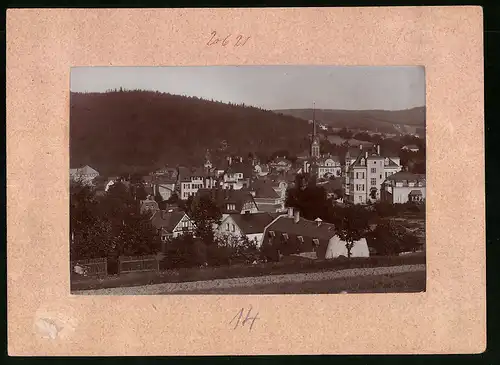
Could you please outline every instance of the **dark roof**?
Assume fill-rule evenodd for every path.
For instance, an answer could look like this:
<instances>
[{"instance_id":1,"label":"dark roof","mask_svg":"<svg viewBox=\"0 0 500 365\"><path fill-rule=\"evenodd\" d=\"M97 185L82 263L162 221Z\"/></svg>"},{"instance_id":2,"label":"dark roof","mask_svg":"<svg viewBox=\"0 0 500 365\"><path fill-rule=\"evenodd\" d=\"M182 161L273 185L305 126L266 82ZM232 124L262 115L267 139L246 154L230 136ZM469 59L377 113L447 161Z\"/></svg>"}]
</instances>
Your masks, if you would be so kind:
<instances>
[{"instance_id":1,"label":"dark roof","mask_svg":"<svg viewBox=\"0 0 500 365\"><path fill-rule=\"evenodd\" d=\"M152 225L157 229L163 229L168 232L172 232L173 230L185 215L185 212L181 211L175 211L171 212L163 211L158 211L152 216L151 221Z\"/></svg>"},{"instance_id":2,"label":"dark roof","mask_svg":"<svg viewBox=\"0 0 500 365\"><path fill-rule=\"evenodd\" d=\"M316 222L304 219L302 216L296 224L293 218L283 215L275 220L267 229L267 231L275 231L275 232L292 234L298 236L328 240L335 235L334 225L329 223L323 222L318 226Z\"/></svg>"},{"instance_id":3,"label":"dark roof","mask_svg":"<svg viewBox=\"0 0 500 365\"><path fill-rule=\"evenodd\" d=\"M287 165L291 165L291 161L290 161L284 157L279 157L281 156L277 157L270 163L273 164L280 164L278 163L283 162L287 164Z\"/></svg>"},{"instance_id":4,"label":"dark roof","mask_svg":"<svg viewBox=\"0 0 500 365\"><path fill-rule=\"evenodd\" d=\"M179 177L181 181L190 181L192 177L205 177L214 176L213 172L208 169L204 167L197 167L191 168L183 167L179 167Z\"/></svg>"},{"instance_id":5,"label":"dark roof","mask_svg":"<svg viewBox=\"0 0 500 365\"><path fill-rule=\"evenodd\" d=\"M412 181L424 180L425 179L425 175L410 173L412 172L403 171L401 171L396 173L389 176L386 180L403 181L407 180Z\"/></svg>"},{"instance_id":6,"label":"dark roof","mask_svg":"<svg viewBox=\"0 0 500 365\"><path fill-rule=\"evenodd\" d=\"M212 201L214 201L217 207L224 213L228 213L241 212L242 209L245 202L250 201L255 203L253 197L249 191L245 189L233 190L235 189L225 189L215 188L211 189L203 188L198 190L198 191L194 199L198 199L202 196L206 196L210 197ZM235 211L229 211L225 208L227 204L235 204Z\"/></svg>"},{"instance_id":7,"label":"dark roof","mask_svg":"<svg viewBox=\"0 0 500 365\"><path fill-rule=\"evenodd\" d=\"M364 150L361 150L358 146L358 148L353 147L349 147L347 152L350 156L352 158L356 157L363 153L364 155Z\"/></svg>"},{"instance_id":8,"label":"dark roof","mask_svg":"<svg viewBox=\"0 0 500 365\"><path fill-rule=\"evenodd\" d=\"M267 225L273 221L274 217L267 213L255 213L253 214L230 214L231 217L236 224L244 234L262 233Z\"/></svg>"},{"instance_id":9,"label":"dark roof","mask_svg":"<svg viewBox=\"0 0 500 365\"><path fill-rule=\"evenodd\" d=\"M338 156L328 155L323 155L319 160L318 162L320 163L324 163L329 159L334 160L332 161L336 162L340 163L340 158Z\"/></svg>"},{"instance_id":10,"label":"dark roof","mask_svg":"<svg viewBox=\"0 0 500 365\"><path fill-rule=\"evenodd\" d=\"M236 161L238 162L234 162L224 170L227 172L236 173L243 173L244 178L248 178L252 176L253 168L249 163L242 162Z\"/></svg>"},{"instance_id":11,"label":"dark roof","mask_svg":"<svg viewBox=\"0 0 500 365\"><path fill-rule=\"evenodd\" d=\"M255 192L255 197L258 198L263 198L276 199L280 197L276 192L273 187L273 184L267 180L256 180L252 185L250 190Z\"/></svg>"},{"instance_id":12,"label":"dark roof","mask_svg":"<svg viewBox=\"0 0 500 365\"><path fill-rule=\"evenodd\" d=\"M390 167L392 166L393 167L398 167L399 165L394 162L391 158L387 157L389 161L388 165L385 165Z\"/></svg>"},{"instance_id":13,"label":"dark roof","mask_svg":"<svg viewBox=\"0 0 500 365\"><path fill-rule=\"evenodd\" d=\"M257 205L259 212L274 213L275 213L282 207L281 204L261 204L257 203Z\"/></svg>"},{"instance_id":14,"label":"dark roof","mask_svg":"<svg viewBox=\"0 0 500 365\"><path fill-rule=\"evenodd\" d=\"M403 146L403 148L412 149L419 149L419 147L417 145L413 144L411 145L407 145Z\"/></svg>"}]
</instances>

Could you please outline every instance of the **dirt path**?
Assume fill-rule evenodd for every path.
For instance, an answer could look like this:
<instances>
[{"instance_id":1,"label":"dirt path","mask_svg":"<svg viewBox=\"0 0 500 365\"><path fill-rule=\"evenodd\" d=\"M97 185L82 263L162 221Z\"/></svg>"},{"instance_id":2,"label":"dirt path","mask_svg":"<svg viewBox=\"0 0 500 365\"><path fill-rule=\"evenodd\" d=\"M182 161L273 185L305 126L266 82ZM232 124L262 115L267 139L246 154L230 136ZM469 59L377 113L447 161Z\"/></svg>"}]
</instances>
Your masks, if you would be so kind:
<instances>
[{"instance_id":1,"label":"dirt path","mask_svg":"<svg viewBox=\"0 0 500 365\"><path fill-rule=\"evenodd\" d=\"M169 283L141 286L79 291L75 291L71 294L84 295L143 295L174 294L193 291L204 290L211 290L227 288L248 287L259 285L286 283L294 283L318 281L330 280L342 278L367 276L396 274L421 271L425 271L425 264L409 265L372 268L359 268L333 271L278 275L273 275L258 277L249 277L201 281L177 283Z\"/></svg>"}]
</instances>

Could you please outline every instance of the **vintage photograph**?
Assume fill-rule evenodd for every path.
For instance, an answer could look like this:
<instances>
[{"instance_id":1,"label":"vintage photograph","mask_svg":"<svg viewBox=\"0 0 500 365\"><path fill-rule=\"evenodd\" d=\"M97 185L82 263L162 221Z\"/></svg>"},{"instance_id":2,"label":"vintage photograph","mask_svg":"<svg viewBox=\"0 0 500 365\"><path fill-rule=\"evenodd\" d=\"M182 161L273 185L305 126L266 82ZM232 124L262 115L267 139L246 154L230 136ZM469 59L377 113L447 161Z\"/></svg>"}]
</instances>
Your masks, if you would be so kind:
<instances>
[{"instance_id":1,"label":"vintage photograph","mask_svg":"<svg viewBox=\"0 0 500 365\"><path fill-rule=\"evenodd\" d=\"M426 153L425 68L418 66L287 66L118 67L74 67L70 76L70 168L69 175L70 215L69 259L72 295L246 294L328 294L422 292L426 290L425 208L426 204Z\"/></svg>"}]
</instances>

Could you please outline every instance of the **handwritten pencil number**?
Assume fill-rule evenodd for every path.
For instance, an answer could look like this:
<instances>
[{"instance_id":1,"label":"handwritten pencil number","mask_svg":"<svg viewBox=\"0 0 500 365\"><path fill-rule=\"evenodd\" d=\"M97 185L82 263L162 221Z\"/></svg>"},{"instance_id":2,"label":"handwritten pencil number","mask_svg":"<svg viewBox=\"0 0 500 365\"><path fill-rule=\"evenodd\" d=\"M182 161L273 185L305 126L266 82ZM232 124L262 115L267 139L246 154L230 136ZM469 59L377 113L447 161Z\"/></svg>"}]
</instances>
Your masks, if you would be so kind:
<instances>
[{"instance_id":1,"label":"handwritten pencil number","mask_svg":"<svg viewBox=\"0 0 500 365\"><path fill-rule=\"evenodd\" d=\"M239 328L237 327L239 326L243 327L246 325L250 326L249 327L249 331L252 330L256 320L260 318L258 316L258 312L254 315L252 317L252 306L250 306L245 316L245 312L244 308L241 308L232 319L229 324L233 324L234 325L233 329Z\"/></svg>"},{"instance_id":2,"label":"handwritten pencil number","mask_svg":"<svg viewBox=\"0 0 500 365\"><path fill-rule=\"evenodd\" d=\"M245 45L248 41L250 38L250 36L246 37L243 37L243 35L239 35L232 40L231 37L232 35L230 34L224 37L218 35L216 31L212 31L209 39L207 43L206 44L207 46L211 46L220 45L224 47L228 46L231 42L233 45L233 47L241 47Z\"/></svg>"}]
</instances>

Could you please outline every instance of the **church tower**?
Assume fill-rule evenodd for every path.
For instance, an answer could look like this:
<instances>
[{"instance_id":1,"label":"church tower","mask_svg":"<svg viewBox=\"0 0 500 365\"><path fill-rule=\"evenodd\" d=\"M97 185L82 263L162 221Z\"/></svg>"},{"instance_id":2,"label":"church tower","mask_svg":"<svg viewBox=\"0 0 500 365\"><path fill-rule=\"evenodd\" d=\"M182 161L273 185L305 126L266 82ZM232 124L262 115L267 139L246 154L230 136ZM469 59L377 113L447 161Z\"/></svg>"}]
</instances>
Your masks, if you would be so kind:
<instances>
[{"instance_id":1,"label":"church tower","mask_svg":"<svg viewBox=\"0 0 500 365\"><path fill-rule=\"evenodd\" d=\"M211 156L209 151L207 148L205 155L205 163L204 165L205 169L210 170L212 169Z\"/></svg>"},{"instance_id":2,"label":"church tower","mask_svg":"<svg viewBox=\"0 0 500 365\"><path fill-rule=\"evenodd\" d=\"M319 158L320 156L320 146L319 139L316 132L315 108L315 103L313 101L313 118L312 122L313 126L313 130L311 148L311 157L314 158Z\"/></svg>"}]
</instances>

